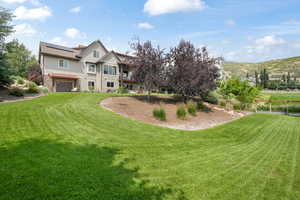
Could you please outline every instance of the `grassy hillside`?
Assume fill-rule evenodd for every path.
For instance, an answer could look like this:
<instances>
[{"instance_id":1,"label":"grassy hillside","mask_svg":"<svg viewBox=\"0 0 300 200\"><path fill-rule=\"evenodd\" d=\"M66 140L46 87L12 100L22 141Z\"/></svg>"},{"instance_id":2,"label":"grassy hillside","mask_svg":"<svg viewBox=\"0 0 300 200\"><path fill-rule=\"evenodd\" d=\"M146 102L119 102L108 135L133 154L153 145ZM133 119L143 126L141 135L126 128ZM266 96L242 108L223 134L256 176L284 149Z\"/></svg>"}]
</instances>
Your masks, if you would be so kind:
<instances>
[{"instance_id":1,"label":"grassy hillside","mask_svg":"<svg viewBox=\"0 0 300 200\"><path fill-rule=\"evenodd\" d=\"M294 75L298 77L300 77L300 57L290 57L292 58L281 59L258 63L242 63L228 62L224 64L224 69L227 74L232 76L232 75L245 77L248 72L252 77L254 74L255 70L260 71L260 70L265 68L270 72L276 76L278 74L276 73L281 74L289 72Z\"/></svg>"},{"instance_id":2,"label":"grassy hillside","mask_svg":"<svg viewBox=\"0 0 300 200\"><path fill-rule=\"evenodd\" d=\"M54 94L30 101L5 104L0 104L0 200L8 200L19 199L26 200L33 199L88 200L92 199L107 200L201 200L228 200L234 199L245 200L261 199L270 200L286 199L293 200L300 199L300 145L299 118L279 115L255 114L233 122L215 128L202 131L182 131L153 126L128 119L103 109L99 105L99 101L113 94L70 93L68 94Z\"/></svg>"}]
</instances>

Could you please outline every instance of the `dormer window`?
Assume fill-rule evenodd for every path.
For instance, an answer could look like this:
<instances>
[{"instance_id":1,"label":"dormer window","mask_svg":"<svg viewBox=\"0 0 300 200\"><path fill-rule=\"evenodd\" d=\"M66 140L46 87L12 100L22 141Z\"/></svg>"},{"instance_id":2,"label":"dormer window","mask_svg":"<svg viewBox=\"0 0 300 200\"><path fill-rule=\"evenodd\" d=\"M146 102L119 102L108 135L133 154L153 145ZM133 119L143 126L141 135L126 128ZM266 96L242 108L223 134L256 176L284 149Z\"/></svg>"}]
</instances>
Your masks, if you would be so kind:
<instances>
[{"instance_id":1,"label":"dormer window","mask_svg":"<svg viewBox=\"0 0 300 200\"><path fill-rule=\"evenodd\" d=\"M99 58L100 56L99 51L94 50L93 53L93 54L95 58Z\"/></svg>"},{"instance_id":2,"label":"dormer window","mask_svg":"<svg viewBox=\"0 0 300 200\"><path fill-rule=\"evenodd\" d=\"M88 68L87 69L88 73L96 73L96 65L94 64L88 64Z\"/></svg>"}]
</instances>

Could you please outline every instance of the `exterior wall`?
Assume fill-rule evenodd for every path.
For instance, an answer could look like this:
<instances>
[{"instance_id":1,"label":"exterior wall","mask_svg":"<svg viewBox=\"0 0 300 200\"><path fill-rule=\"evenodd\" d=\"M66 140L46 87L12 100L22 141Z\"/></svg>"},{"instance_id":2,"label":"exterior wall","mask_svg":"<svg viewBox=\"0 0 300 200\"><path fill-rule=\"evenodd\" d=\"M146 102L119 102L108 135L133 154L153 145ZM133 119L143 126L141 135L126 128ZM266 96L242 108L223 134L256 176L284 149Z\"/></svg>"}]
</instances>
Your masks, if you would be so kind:
<instances>
[{"instance_id":1,"label":"exterior wall","mask_svg":"<svg viewBox=\"0 0 300 200\"><path fill-rule=\"evenodd\" d=\"M88 47L88 48L83 51L82 56L82 60L81 60L83 63L88 62L96 63L100 58L107 54L106 50L97 42L94 42L93 44ZM95 58L93 54L94 50L98 51L100 55L99 54L99 58Z\"/></svg>"},{"instance_id":2,"label":"exterior wall","mask_svg":"<svg viewBox=\"0 0 300 200\"><path fill-rule=\"evenodd\" d=\"M102 86L102 92L113 91L118 90L119 88L119 69L118 60L112 55L111 55L107 57L105 61L101 66ZM104 66L106 65L115 66L116 68L116 75L112 75L104 74ZM114 87L107 87L107 82L114 82Z\"/></svg>"},{"instance_id":3,"label":"exterior wall","mask_svg":"<svg viewBox=\"0 0 300 200\"><path fill-rule=\"evenodd\" d=\"M55 87L56 79L49 77L49 73L63 74L68 75L74 75L80 77L73 86L76 87L81 91L89 91L88 84L89 81L95 81L95 91L99 92L116 91L119 87L119 72L118 59L112 54L106 57L104 63L96 65L96 73L87 73L88 64L94 64L99 61L100 58L107 54L106 50L97 42L95 42L87 48L82 54L82 60L78 61L70 59L63 59L69 61L69 68L62 69L58 67L59 60L64 58L52 56L45 55L41 55L40 60L42 70L44 78L44 84L51 92L55 92ZM108 65L115 66L117 74L113 75L104 74L104 65ZM95 58L93 54L94 49L98 51L100 55L99 58ZM114 88L107 87L107 82L114 82Z\"/></svg>"},{"instance_id":4,"label":"exterior wall","mask_svg":"<svg viewBox=\"0 0 300 200\"><path fill-rule=\"evenodd\" d=\"M44 86L48 88L49 92L54 92L54 88L53 85L54 87L53 79L47 75L44 75L44 80L43 80L44 82Z\"/></svg>"},{"instance_id":5,"label":"exterior wall","mask_svg":"<svg viewBox=\"0 0 300 200\"><path fill-rule=\"evenodd\" d=\"M73 60L69 59L65 59L57 57L51 56L43 56L45 72L43 73L58 73L67 74L78 75L82 75L83 73L82 64L78 61ZM63 69L58 67L58 63L61 59L70 61L69 62L69 68L65 68Z\"/></svg>"}]
</instances>

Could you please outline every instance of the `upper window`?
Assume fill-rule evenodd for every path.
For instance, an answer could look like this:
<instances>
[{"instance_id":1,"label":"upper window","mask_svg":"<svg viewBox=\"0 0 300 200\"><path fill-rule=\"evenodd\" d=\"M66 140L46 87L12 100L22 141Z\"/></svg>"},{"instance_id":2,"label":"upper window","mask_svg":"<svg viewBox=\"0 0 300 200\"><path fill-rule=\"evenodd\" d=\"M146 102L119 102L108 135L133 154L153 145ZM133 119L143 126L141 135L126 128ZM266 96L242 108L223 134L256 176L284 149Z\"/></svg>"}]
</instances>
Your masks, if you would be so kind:
<instances>
[{"instance_id":1,"label":"upper window","mask_svg":"<svg viewBox=\"0 0 300 200\"><path fill-rule=\"evenodd\" d=\"M96 73L96 65L94 64L88 64L88 73Z\"/></svg>"},{"instance_id":2,"label":"upper window","mask_svg":"<svg viewBox=\"0 0 300 200\"><path fill-rule=\"evenodd\" d=\"M69 68L69 61L67 60L60 59L58 63L58 67L61 68Z\"/></svg>"},{"instance_id":3,"label":"upper window","mask_svg":"<svg viewBox=\"0 0 300 200\"><path fill-rule=\"evenodd\" d=\"M117 71L116 73L116 67L115 66L105 65L104 68L104 74L115 75L116 75Z\"/></svg>"},{"instance_id":4,"label":"upper window","mask_svg":"<svg viewBox=\"0 0 300 200\"><path fill-rule=\"evenodd\" d=\"M99 58L100 56L99 51L94 50L93 53L93 54L95 58Z\"/></svg>"}]
</instances>

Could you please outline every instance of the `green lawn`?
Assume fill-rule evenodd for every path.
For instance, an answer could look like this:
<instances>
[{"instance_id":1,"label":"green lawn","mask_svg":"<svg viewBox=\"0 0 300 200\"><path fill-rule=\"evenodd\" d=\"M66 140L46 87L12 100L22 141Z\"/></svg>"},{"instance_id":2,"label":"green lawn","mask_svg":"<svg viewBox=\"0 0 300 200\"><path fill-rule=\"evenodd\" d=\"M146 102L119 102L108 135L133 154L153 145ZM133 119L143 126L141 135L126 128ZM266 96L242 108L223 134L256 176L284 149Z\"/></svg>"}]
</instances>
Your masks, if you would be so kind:
<instances>
[{"instance_id":1,"label":"green lawn","mask_svg":"<svg viewBox=\"0 0 300 200\"><path fill-rule=\"evenodd\" d=\"M294 101L300 101L300 93L263 93L262 98L266 100L277 101L287 101L285 100ZM285 105L288 103L273 102L272 105ZM291 102L287 104L290 105L299 105L300 107L300 102Z\"/></svg>"},{"instance_id":2,"label":"green lawn","mask_svg":"<svg viewBox=\"0 0 300 200\"><path fill-rule=\"evenodd\" d=\"M105 110L98 106L99 101L110 94L69 93L71 94L54 94L30 101L16 103L0 104L0 200L20 199L25 200L90 200L94 199L107 200L136 200L145 199L150 200L172 199L212 200L254 199L295 200L300 199L300 118L279 115L255 114L234 122L210 130L189 132L173 130L149 125L127 119Z\"/></svg>"}]
</instances>

